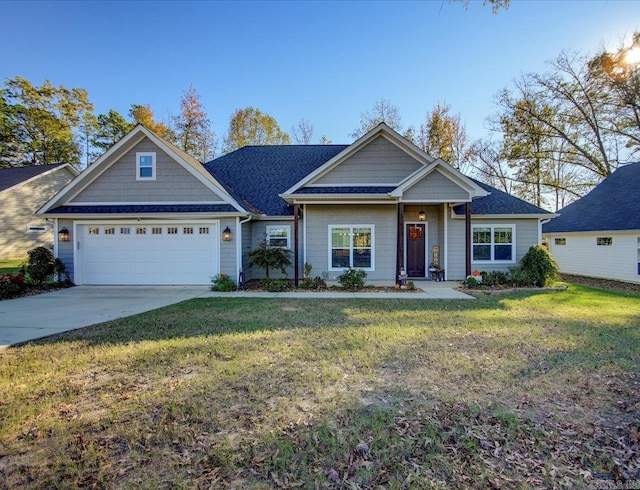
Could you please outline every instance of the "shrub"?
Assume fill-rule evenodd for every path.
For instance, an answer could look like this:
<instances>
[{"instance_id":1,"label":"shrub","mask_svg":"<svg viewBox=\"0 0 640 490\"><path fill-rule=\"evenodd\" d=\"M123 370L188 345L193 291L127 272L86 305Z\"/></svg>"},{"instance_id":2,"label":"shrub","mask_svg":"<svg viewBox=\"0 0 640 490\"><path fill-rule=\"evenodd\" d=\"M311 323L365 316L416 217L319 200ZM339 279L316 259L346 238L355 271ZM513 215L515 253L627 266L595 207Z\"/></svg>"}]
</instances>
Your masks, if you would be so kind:
<instances>
[{"instance_id":1,"label":"shrub","mask_svg":"<svg viewBox=\"0 0 640 490\"><path fill-rule=\"evenodd\" d=\"M511 284L510 278L508 274L500 271L495 271L489 272L482 271L481 275L483 284L490 287L505 285Z\"/></svg>"},{"instance_id":2,"label":"shrub","mask_svg":"<svg viewBox=\"0 0 640 490\"><path fill-rule=\"evenodd\" d=\"M348 290L357 290L363 288L367 274L364 270L355 268L348 267L337 279L343 289Z\"/></svg>"},{"instance_id":3,"label":"shrub","mask_svg":"<svg viewBox=\"0 0 640 490\"><path fill-rule=\"evenodd\" d=\"M263 240L256 249L253 250L248 253L249 265L255 265L265 270L267 278L269 275L269 268L275 268L280 269L282 273L286 275L286 267L291 266L292 264L291 257L292 253L290 249L278 247L268 247L266 240Z\"/></svg>"},{"instance_id":4,"label":"shrub","mask_svg":"<svg viewBox=\"0 0 640 490\"><path fill-rule=\"evenodd\" d=\"M6 273L0 277L0 299L8 299L16 296L23 292L26 287L25 278L23 274L18 274Z\"/></svg>"},{"instance_id":5,"label":"shrub","mask_svg":"<svg viewBox=\"0 0 640 490\"><path fill-rule=\"evenodd\" d=\"M465 281L467 288L473 288L477 287L478 283L476 279L473 275L468 275Z\"/></svg>"},{"instance_id":6,"label":"shrub","mask_svg":"<svg viewBox=\"0 0 640 490\"><path fill-rule=\"evenodd\" d=\"M306 263L306 261L303 266L303 274L305 279L310 279L311 277L312 266L310 263Z\"/></svg>"},{"instance_id":7,"label":"shrub","mask_svg":"<svg viewBox=\"0 0 640 490\"><path fill-rule=\"evenodd\" d=\"M312 288L318 290L322 290L327 288L326 280L325 280L329 273L325 273L321 276L315 276L311 281Z\"/></svg>"},{"instance_id":8,"label":"shrub","mask_svg":"<svg viewBox=\"0 0 640 490\"><path fill-rule=\"evenodd\" d=\"M548 286L559 277L559 269L557 264L547 249L539 245L533 245L520 261L519 268L526 276L530 285L542 287Z\"/></svg>"},{"instance_id":9,"label":"shrub","mask_svg":"<svg viewBox=\"0 0 640 490\"><path fill-rule=\"evenodd\" d=\"M260 287L266 291L273 292L281 292L285 291L289 289L289 281L285 278L271 278L267 277L260 279Z\"/></svg>"},{"instance_id":10,"label":"shrub","mask_svg":"<svg viewBox=\"0 0 640 490\"><path fill-rule=\"evenodd\" d=\"M227 292L236 290L236 285L232 279L225 274L218 274L212 278L212 282L211 289L212 291Z\"/></svg>"},{"instance_id":11,"label":"shrub","mask_svg":"<svg viewBox=\"0 0 640 490\"><path fill-rule=\"evenodd\" d=\"M27 273L36 284L41 285L56 272L56 261L51 251L44 247L36 247L28 252L28 258L25 267Z\"/></svg>"}]
</instances>

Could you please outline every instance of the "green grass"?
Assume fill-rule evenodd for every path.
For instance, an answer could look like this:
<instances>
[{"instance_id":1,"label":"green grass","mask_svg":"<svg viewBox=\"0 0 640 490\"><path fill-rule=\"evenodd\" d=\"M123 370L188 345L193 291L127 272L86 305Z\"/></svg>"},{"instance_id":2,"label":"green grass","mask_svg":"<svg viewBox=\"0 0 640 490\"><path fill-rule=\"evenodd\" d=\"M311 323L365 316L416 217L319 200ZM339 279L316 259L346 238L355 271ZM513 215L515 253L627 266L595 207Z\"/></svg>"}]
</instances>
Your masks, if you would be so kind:
<instances>
[{"instance_id":1,"label":"green grass","mask_svg":"<svg viewBox=\"0 0 640 490\"><path fill-rule=\"evenodd\" d=\"M23 258L18 259L0 259L0 275L7 273L16 273L19 271L22 264L27 259Z\"/></svg>"},{"instance_id":2,"label":"green grass","mask_svg":"<svg viewBox=\"0 0 640 490\"><path fill-rule=\"evenodd\" d=\"M391 488L532 488L620 486L623 478L639 482L640 295L610 292L570 285L568 292L518 293L482 297L475 301L244 299L237 298L199 299L6 350L0 356L0 487L47 488Z\"/></svg>"}]
</instances>

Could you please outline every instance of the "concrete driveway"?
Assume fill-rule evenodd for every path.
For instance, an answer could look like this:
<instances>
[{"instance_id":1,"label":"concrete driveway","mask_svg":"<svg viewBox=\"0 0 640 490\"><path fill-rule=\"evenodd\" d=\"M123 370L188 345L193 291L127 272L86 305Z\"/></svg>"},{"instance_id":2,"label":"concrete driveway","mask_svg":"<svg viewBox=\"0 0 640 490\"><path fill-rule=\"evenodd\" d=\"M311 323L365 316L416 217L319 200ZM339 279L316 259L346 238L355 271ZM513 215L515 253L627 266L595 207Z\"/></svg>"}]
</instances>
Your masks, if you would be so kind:
<instances>
[{"instance_id":1,"label":"concrete driveway","mask_svg":"<svg viewBox=\"0 0 640 490\"><path fill-rule=\"evenodd\" d=\"M43 294L9 300L0 301L0 349L10 345L46 336L148 311L197 297L206 296L209 291L207 286L137 286L133 287L113 286L77 286L71 288Z\"/></svg>"}]
</instances>

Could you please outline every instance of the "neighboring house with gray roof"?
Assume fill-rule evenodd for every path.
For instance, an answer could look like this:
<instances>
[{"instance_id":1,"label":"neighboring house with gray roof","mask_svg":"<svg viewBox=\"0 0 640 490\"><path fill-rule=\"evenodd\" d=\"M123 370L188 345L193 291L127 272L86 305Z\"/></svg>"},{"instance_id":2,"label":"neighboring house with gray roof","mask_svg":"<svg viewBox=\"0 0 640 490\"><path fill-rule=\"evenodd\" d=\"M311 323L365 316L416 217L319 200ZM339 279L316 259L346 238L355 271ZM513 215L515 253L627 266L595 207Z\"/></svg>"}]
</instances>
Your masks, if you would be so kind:
<instances>
[{"instance_id":1,"label":"neighboring house with gray roof","mask_svg":"<svg viewBox=\"0 0 640 490\"><path fill-rule=\"evenodd\" d=\"M436 258L448 279L462 279L472 270L506 270L516 264L531 245L541 242L541 222L555 215L469 178L442 161L428 155L382 123L351 145L247 146L202 165L139 124L38 212L56 221L56 254L64 261L77 284L208 284L212 276L223 272L236 280L243 269L247 279L261 277L262 271L248 268L247 253L266 239L269 245L290 248L296 260L288 275L299 280L304 262L312 265L312 276L327 272L332 280L348 266L366 269L369 281L393 284L401 270L416 279L429 277L429 264Z\"/></svg>"},{"instance_id":2,"label":"neighboring house with gray roof","mask_svg":"<svg viewBox=\"0 0 640 490\"><path fill-rule=\"evenodd\" d=\"M38 165L0 169L0 222L3 228L0 238L0 258L5 259L26 257L28 251L38 246L53 246L53 225L34 213L79 173L68 164L55 164L53 165Z\"/></svg>"},{"instance_id":3,"label":"neighboring house with gray roof","mask_svg":"<svg viewBox=\"0 0 640 490\"><path fill-rule=\"evenodd\" d=\"M640 283L640 182L640 161L620 167L586 195L559 211L559 216L543 226L543 234L549 245L549 249L559 265L561 272L578 275Z\"/></svg>"}]
</instances>

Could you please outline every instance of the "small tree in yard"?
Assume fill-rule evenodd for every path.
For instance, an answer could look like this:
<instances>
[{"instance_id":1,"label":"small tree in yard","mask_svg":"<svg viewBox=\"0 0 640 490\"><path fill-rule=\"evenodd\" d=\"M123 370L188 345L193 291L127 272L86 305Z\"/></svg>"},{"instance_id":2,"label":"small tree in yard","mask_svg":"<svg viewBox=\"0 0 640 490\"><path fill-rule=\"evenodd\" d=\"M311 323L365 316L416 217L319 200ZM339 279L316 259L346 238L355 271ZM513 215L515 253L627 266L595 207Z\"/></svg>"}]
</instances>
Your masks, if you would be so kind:
<instances>
[{"instance_id":1,"label":"small tree in yard","mask_svg":"<svg viewBox=\"0 0 640 490\"><path fill-rule=\"evenodd\" d=\"M290 249L278 247L268 247L266 240L263 240L257 248L249 252L248 256L250 265L255 265L265 270L267 278L269 275L269 270L275 268L279 269L286 276L286 268L292 265L291 257L292 253Z\"/></svg>"},{"instance_id":2,"label":"small tree in yard","mask_svg":"<svg viewBox=\"0 0 640 490\"><path fill-rule=\"evenodd\" d=\"M525 274L528 282L539 287L544 287L550 284L559 277L559 269L556 262L546 248L540 245L533 245L521 260L519 266L520 271Z\"/></svg>"},{"instance_id":3,"label":"small tree in yard","mask_svg":"<svg viewBox=\"0 0 640 490\"><path fill-rule=\"evenodd\" d=\"M38 247L28 251L28 259L25 265L25 270L34 282L40 285L44 283L48 278L52 276L56 270L56 262L52 252L48 249L44 247Z\"/></svg>"}]
</instances>

